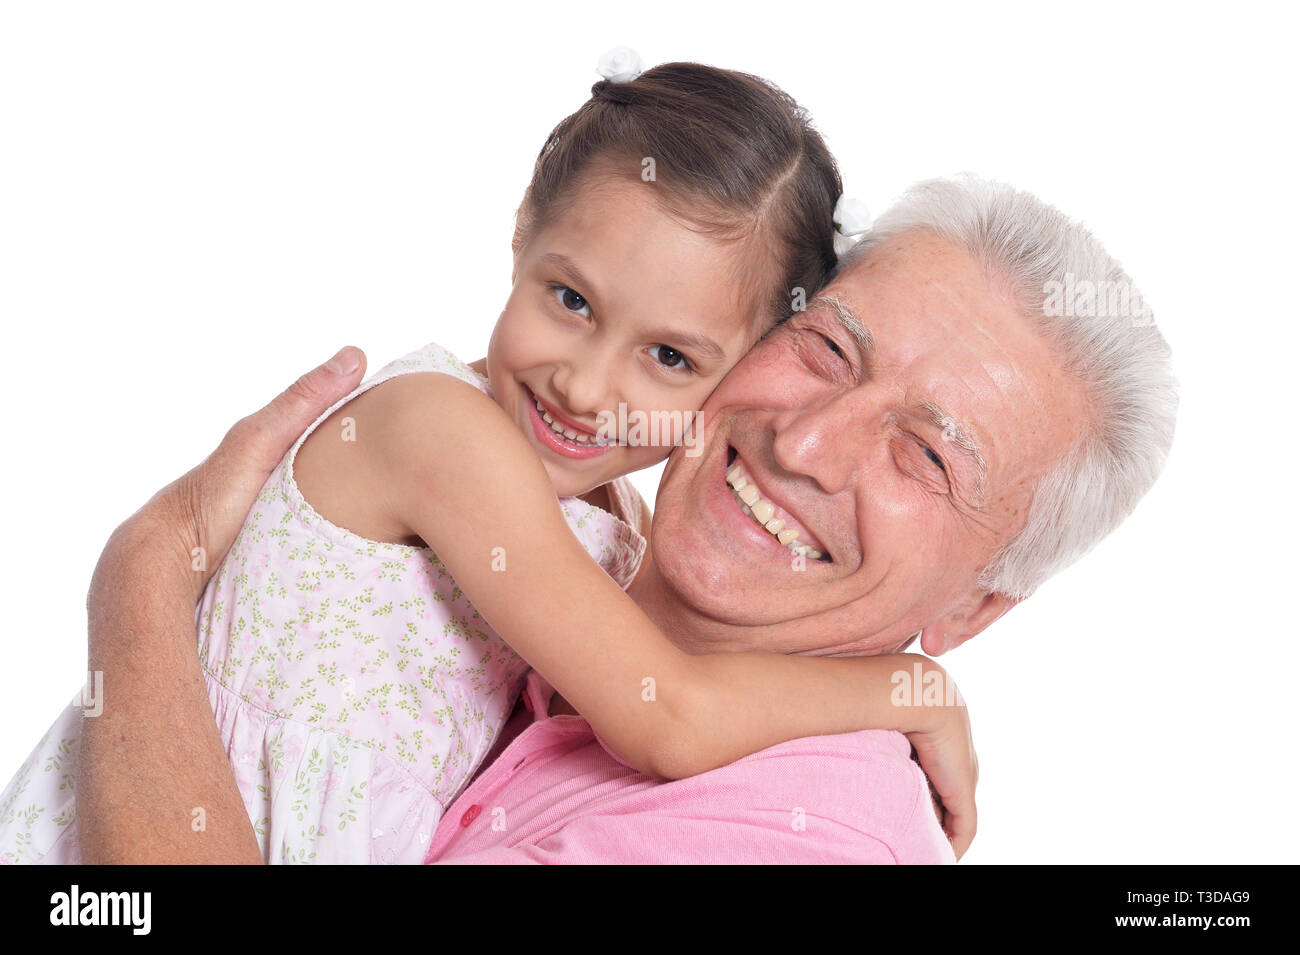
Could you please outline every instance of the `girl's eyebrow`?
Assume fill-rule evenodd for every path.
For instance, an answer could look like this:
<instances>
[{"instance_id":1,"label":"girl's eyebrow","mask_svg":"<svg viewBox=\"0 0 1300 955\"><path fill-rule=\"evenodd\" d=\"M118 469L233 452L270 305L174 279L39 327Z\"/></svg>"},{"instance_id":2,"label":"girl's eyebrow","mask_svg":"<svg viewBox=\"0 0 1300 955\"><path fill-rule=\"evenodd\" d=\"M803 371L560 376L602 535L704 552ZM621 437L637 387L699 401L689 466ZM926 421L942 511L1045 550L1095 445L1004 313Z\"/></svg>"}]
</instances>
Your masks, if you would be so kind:
<instances>
[{"instance_id":1,"label":"girl's eyebrow","mask_svg":"<svg viewBox=\"0 0 1300 955\"><path fill-rule=\"evenodd\" d=\"M657 329L647 333L647 337L662 339L667 343L683 346L704 357L719 361L725 358L725 353L721 346L706 336L700 334L670 329Z\"/></svg>"},{"instance_id":2,"label":"girl's eyebrow","mask_svg":"<svg viewBox=\"0 0 1300 955\"><path fill-rule=\"evenodd\" d=\"M592 294L595 290L594 286L579 269L572 259L559 253L549 252L543 255L540 260L542 264L548 265L565 274L566 278L574 284L586 299L590 300L596 296Z\"/></svg>"}]
</instances>

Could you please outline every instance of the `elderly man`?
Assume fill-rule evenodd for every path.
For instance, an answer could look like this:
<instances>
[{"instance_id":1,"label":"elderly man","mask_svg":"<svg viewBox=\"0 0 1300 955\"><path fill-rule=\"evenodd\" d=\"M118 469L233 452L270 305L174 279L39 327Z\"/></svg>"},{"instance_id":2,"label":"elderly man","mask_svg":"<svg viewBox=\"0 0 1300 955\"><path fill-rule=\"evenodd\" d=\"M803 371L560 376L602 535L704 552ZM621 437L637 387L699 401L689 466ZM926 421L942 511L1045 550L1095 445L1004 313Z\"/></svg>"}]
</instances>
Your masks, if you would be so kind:
<instances>
[{"instance_id":1,"label":"elderly man","mask_svg":"<svg viewBox=\"0 0 1300 955\"><path fill-rule=\"evenodd\" d=\"M963 180L922 183L881 219L812 304L767 335L721 384L706 404L699 456L673 455L659 487L650 559L629 591L678 646L693 652L754 650L829 655L895 653L915 641L937 656L973 637L1117 526L1156 479L1172 439L1176 401L1167 345L1142 308L1116 308L1101 292L1132 288L1126 275L1087 232L1031 196L990 182ZM793 741L689 779L660 783L623 766L535 672L492 760L445 815L430 841L429 861L760 862L938 862L953 858L904 737L880 730ZM91 664L115 690L114 705L85 726L78 794L81 850L86 861L261 861L212 720L195 653L192 625L196 583L183 569L197 540L219 553L228 545L250 500L294 436L360 378L359 355L350 373L319 371L235 429L208 462L154 499L115 534L96 572L90 599ZM764 530L735 504L724 475L738 464L753 483L811 530L836 558L797 575L770 557ZM191 807L203 807L206 827L195 833Z\"/></svg>"}]
</instances>

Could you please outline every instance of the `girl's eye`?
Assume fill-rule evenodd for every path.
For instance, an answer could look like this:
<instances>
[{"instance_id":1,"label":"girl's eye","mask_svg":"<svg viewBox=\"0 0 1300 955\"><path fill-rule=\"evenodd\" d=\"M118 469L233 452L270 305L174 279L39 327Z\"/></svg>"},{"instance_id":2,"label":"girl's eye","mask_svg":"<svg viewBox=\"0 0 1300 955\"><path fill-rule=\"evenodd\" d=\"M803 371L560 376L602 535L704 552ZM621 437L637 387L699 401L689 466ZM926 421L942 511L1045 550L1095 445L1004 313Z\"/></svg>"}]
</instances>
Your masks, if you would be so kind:
<instances>
[{"instance_id":1,"label":"girl's eye","mask_svg":"<svg viewBox=\"0 0 1300 955\"><path fill-rule=\"evenodd\" d=\"M673 369L691 370L690 361L680 352L666 345L654 345L650 350L651 356L658 362L665 367Z\"/></svg>"},{"instance_id":2,"label":"girl's eye","mask_svg":"<svg viewBox=\"0 0 1300 955\"><path fill-rule=\"evenodd\" d=\"M584 297L572 289L566 286L558 286L553 289L561 305L567 310L589 316L590 310L589 305Z\"/></svg>"}]
</instances>

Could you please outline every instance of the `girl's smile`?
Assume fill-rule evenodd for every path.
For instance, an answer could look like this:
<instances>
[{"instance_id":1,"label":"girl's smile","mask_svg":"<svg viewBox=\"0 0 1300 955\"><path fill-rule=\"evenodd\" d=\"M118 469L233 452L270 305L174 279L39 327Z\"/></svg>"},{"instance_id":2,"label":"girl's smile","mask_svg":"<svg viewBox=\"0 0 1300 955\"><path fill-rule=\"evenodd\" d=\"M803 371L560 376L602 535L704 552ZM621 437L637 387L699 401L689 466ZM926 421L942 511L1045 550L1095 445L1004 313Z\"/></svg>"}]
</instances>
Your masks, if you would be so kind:
<instances>
[{"instance_id":1,"label":"girl's smile","mask_svg":"<svg viewBox=\"0 0 1300 955\"><path fill-rule=\"evenodd\" d=\"M534 434L543 448L567 458L585 460L607 454L617 445L601 436L596 431L566 416L553 405L540 399L525 385L520 385L527 399L523 404Z\"/></svg>"}]
</instances>

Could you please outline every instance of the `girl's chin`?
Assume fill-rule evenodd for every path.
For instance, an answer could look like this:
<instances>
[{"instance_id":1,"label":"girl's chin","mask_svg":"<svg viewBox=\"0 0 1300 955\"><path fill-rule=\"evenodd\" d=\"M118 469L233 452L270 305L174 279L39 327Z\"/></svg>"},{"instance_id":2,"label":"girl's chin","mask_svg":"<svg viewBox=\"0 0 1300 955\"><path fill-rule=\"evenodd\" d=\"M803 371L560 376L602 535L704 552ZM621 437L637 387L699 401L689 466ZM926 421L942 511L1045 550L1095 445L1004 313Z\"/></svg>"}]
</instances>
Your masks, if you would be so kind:
<instances>
[{"instance_id":1,"label":"girl's chin","mask_svg":"<svg viewBox=\"0 0 1300 955\"><path fill-rule=\"evenodd\" d=\"M547 471L556 490L557 496L563 498L572 498L579 497L603 485L614 478L607 477L602 473L591 473L579 475L569 471L563 471L548 464Z\"/></svg>"}]
</instances>

